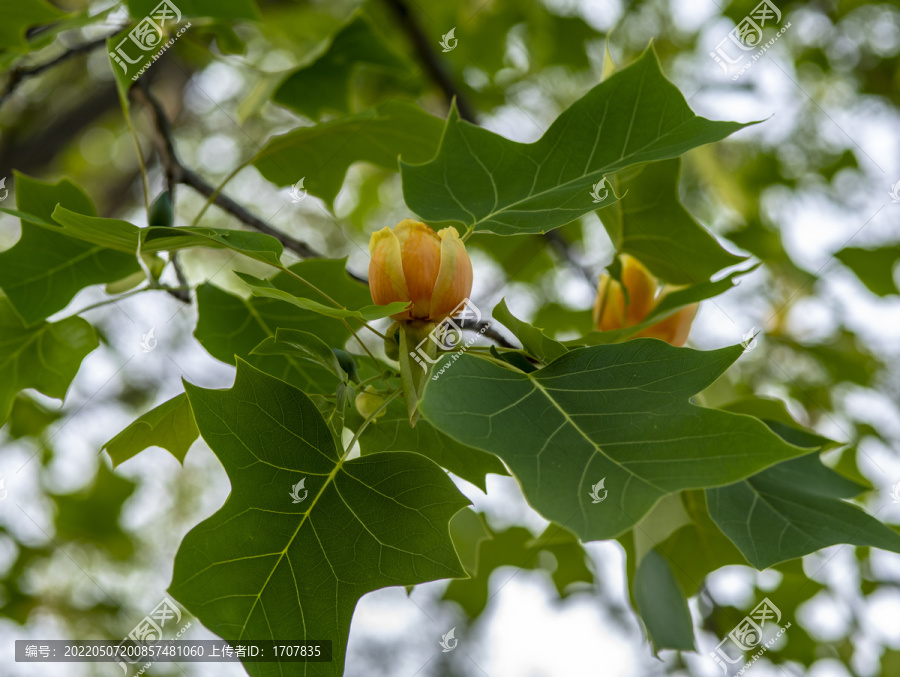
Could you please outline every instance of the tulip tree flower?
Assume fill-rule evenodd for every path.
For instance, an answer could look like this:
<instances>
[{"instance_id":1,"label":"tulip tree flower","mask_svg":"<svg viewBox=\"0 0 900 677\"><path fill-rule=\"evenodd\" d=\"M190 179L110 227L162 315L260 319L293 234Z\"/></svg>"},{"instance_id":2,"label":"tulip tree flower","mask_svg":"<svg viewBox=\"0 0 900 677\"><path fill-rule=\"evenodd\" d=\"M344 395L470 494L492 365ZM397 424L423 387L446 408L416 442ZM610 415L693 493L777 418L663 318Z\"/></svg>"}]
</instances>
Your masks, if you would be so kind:
<instances>
[{"instance_id":1,"label":"tulip tree flower","mask_svg":"<svg viewBox=\"0 0 900 677\"><path fill-rule=\"evenodd\" d=\"M429 373L421 357L422 351L432 360L437 356L437 343L429 337L436 325L457 312L468 298L472 288L473 272L471 261L457 230L451 226L436 232L426 224L410 219L405 219L392 229L387 226L372 234L369 245L371 260L369 268L369 284L373 301L380 306L395 302L406 302L410 304L406 310L392 316L395 322L386 334L385 353L398 361L411 424L415 424L418 417L417 404L423 393Z\"/></svg>"},{"instance_id":2,"label":"tulip tree flower","mask_svg":"<svg viewBox=\"0 0 900 677\"><path fill-rule=\"evenodd\" d=\"M620 257L622 261L621 283L607 275L601 276L598 284L597 297L594 308L594 324L599 331L608 331L632 327L641 323L659 304L667 293L667 289L660 289L657 281L639 261L630 255L624 254ZM633 338L647 337L660 339L676 346L683 346L686 340L700 304L690 305L636 333Z\"/></svg>"},{"instance_id":3,"label":"tulip tree flower","mask_svg":"<svg viewBox=\"0 0 900 677\"><path fill-rule=\"evenodd\" d=\"M371 259L369 270L369 283L373 301L380 306L399 301L411 301L412 307L392 317L396 320L440 322L451 314L471 293L473 278L472 264L456 228L448 227L436 233L426 224L405 218L393 229L386 227L371 235L369 247Z\"/></svg>"}]
</instances>

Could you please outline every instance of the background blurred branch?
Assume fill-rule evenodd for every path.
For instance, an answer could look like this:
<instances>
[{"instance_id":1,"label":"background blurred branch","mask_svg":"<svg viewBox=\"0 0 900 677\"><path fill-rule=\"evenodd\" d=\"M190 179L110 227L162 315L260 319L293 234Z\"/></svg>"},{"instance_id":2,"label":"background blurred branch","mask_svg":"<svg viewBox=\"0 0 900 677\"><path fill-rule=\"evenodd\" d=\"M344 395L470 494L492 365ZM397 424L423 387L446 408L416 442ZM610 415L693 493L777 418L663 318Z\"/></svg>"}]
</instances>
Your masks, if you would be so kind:
<instances>
[{"instance_id":1,"label":"background blurred branch","mask_svg":"<svg viewBox=\"0 0 900 677\"><path fill-rule=\"evenodd\" d=\"M442 90L449 103L455 98L460 117L475 124L475 109L454 83L452 79L432 45L432 40L428 37L404 0L384 0L395 15L401 28L408 36L419 58L432 79Z\"/></svg>"}]
</instances>

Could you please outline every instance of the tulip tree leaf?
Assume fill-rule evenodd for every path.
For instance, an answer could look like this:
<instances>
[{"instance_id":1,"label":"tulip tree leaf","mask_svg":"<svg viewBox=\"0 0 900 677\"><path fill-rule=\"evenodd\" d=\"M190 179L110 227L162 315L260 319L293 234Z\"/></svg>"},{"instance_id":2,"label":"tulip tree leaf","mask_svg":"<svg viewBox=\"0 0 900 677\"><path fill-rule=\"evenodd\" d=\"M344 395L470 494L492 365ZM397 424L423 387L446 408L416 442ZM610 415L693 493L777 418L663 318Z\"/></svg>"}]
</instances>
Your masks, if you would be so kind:
<instances>
[{"instance_id":1,"label":"tulip tree leaf","mask_svg":"<svg viewBox=\"0 0 900 677\"><path fill-rule=\"evenodd\" d=\"M305 178L304 188L310 193L319 197L331 204L340 190L349 167L356 162L367 162L392 171L399 171L398 157L402 156L407 162L425 162L434 156L442 133L443 121L423 111L416 104L389 100L376 110L371 110L307 127L302 127L273 138L260 150L253 163L266 179L280 186L296 184L300 178Z\"/></svg>"},{"instance_id":2,"label":"tulip tree leaf","mask_svg":"<svg viewBox=\"0 0 900 677\"><path fill-rule=\"evenodd\" d=\"M169 451L182 464L186 454L199 434L190 405L185 394L182 393L142 415L104 445L115 467L151 446L161 447Z\"/></svg>"},{"instance_id":3,"label":"tulip tree leaf","mask_svg":"<svg viewBox=\"0 0 900 677\"><path fill-rule=\"evenodd\" d=\"M678 182L681 164L680 157L659 162L649 163L621 172L614 181L617 193L624 197L611 208L597 212L618 252L632 254L644 264L655 276L675 285L694 284L706 281L718 271L746 260L723 249L714 237L699 224L681 204L678 198Z\"/></svg>"},{"instance_id":4,"label":"tulip tree leaf","mask_svg":"<svg viewBox=\"0 0 900 677\"><path fill-rule=\"evenodd\" d=\"M225 467L233 488L222 509L189 532L177 552L170 592L208 628L228 640L252 639L333 640L333 663L306 663L301 671L306 675L342 675L351 615L358 599L367 592L388 586L411 585L443 578L465 576L449 535L449 519L469 503L440 468L422 455L409 452L387 452L350 460L336 445L328 426L310 399L297 389L240 361L232 389L207 390L186 383L187 394L201 434ZM251 663L246 668L257 677L298 673L276 663ZM303 500L291 498L301 480Z\"/></svg>"},{"instance_id":5,"label":"tulip tree leaf","mask_svg":"<svg viewBox=\"0 0 900 677\"><path fill-rule=\"evenodd\" d=\"M552 575L559 597L565 598L569 586L574 583L594 584L594 574L587 565L587 554L578 539L568 531L555 524L550 524L542 535L537 538L525 527L513 526L501 531L495 531L483 524L483 517L476 514L486 531L487 538L470 526L470 536L476 537L477 556L471 578L451 581L442 598L457 602L471 620L482 614L489 600L489 587L491 575L500 568L506 566L532 570L545 568L545 560L540 556L545 553L552 554L557 563ZM457 527L456 535L462 535Z\"/></svg>"},{"instance_id":6,"label":"tulip tree leaf","mask_svg":"<svg viewBox=\"0 0 900 677\"><path fill-rule=\"evenodd\" d=\"M530 144L515 142L461 120L455 108L451 111L437 155L429 163L418 165L401 163L404 197L408 206L427 222L458 222L476 230L508 235L543 232L557 228L595 209L613 204L616 198L612 190L598 203L592 195L603 195L602 179L631 165L675 157L699 145L717 141L747 125L739 123L711 121L693 114L680 92L663 75L654 51L649 48L638 61L599 84L557 118L540 140Z\"/></svg>"},{"instance_id":7,"label":"tulip tree leaf","mask_svg":"<svg viewBox=\"0 0 900 677\"><path fill-rule=\"evenodd\" d=\"M442 467L477 486L481 491L486 491L486 475L490 473L507 476L507 472L502 462L495 456L457 441L435 428L429 423L420 419L413 429L409 424L409 417L405 404L398 400L391 403L382 415L366 428L359 440L362 456L392 450L414 450L426 456Z\"/></svg>"},{"instance_id":8,"label":"tulip tree leaf","mask_svg":"<svg viewBox=\"0 0 900 677\"><path fill-rule=\"evenodd\" d=\"M711 517L754 567L761 569L841 543L875 547L900 553L900 535L856 506L841 500L858 494L864 488L821 464L816 453L808 457L780 464L732 485L706 490Z\"/></svg>"},{"instance_id":9,"label":"tulip tree leaf","mask_svg":"<svg viewBox=\"0 0 900 677\"><path fill-rule=\"evenodd\" d=\"M900 245L871 249L848 247L842 249L836 253L835 257L851 270L865 285L870 291L879 296L886 296L900 293L894 278L893 269L900 256Z\"/></svg>"},{"instance_id":10,"label":"tulip tree leaf","mask_svg":"<svg viewBox=\"0 0 900 677\"><path fill-rule=\"evenodd\" d=\"M411 64L391 47L362 14L355 14L333 37L330 45L315 61L296 70L284 80L272 96L275 102L286 106L312 119L318 119L324 111L350 112L350 87L351 79L360 67L373 69L393 79L402 86L410 79Z\"/></svg>"},{"instance_id":11,"label":"tulip tree leaf","mask_svg":"<svg viewBox=\"0 0 900 677\"><path fill-rule=\"evenodd\" d=\"M323 341L313 334L293 329L278 328L275 336L266 339L253 349L252 354L257 355L281 355L290 356L313 363L324 368L334 376L341 380L345 379L345 371L341 366L335 354Z\"/></svg>"},{"instance_id":12,"label":"tulip tree leaf","mask_svg":"<svg viewBox=\"0 0 900 677\"><path fill-rule=\"evenodd\" d=\"M7 299L0 295L0 425L7 420L18 392L26 388L33 388L50 397L63 399L84 358L100 344L92 326L80 317L70 317L54 323L43 322L30 326L24 325Z\"/></svg>"},{"instance_id":13,"label":"tulip tree leaf","mask_svg":"<svg viewBox=\"0 0 900 677\"><path fill-rule=\"evenodd\" d=\"M89 286L114 282L140 270L135 253L128 254L70 237L59 228L48 228L56 204L66 205L80 212L94 214L94 206L82 190L66 179L54 184L41 182L19 173L15 173L17 206L20 212L34 215L41 221L33 222L23 219L21 236L14 246L0 253L0 286L19 315L29 324L39 321L66 307L78 291Z\"/></svg>"},{"instance_id":14,"label":"tulip tree leaf","mask_svg":"<svg viewBox=\"0 0 900 677\"><path fill-rule=\"evenodd\" d=\"M634 579L634 598L654 651L658 651L662 649L695 650L691 617L686 600L666 559L654 549L649 551L638 564Z\"/></svg>"},{"instance_id":15,"label":"tulip tree leaf","mask_svg":"<svg viewBox=\"0 0 900 677\"><path fill-rule=\"evenodd\" d=\"M304 297L300 297L277 287L269 280L257 278L248 274L236 272L235 274L246 283L252 293L256 296L284 301L300 308L334 318L354 318L364 321L369 321L390 316L401 312L409 307L410 302L395 302L384 305L370 305L354 310L327 305Z\"/></svg>"},{"instance_id":16,"label":"tulip tree leaf","mask_svg":"<svg viewBox=\"0 0 900 677\"><path fill-rule=\"evenodd\" d=\"M45 0L18 0L11 3L4 3L3 12L3 20L0 24L0 48L22 48L27 46L26 31L30 27L59 20L65 14Z\"/></svg>"},{"instance_id":17,"label":"tulip tree leaf","mask_svg":"<svg viewBox=\"0 0 900 677\"><path fill-rule=\"evenodd\" d=\"M271 298L251 297L247 299L231 294L209 283L197 287L198 320L194 336L212 356L228 364L235 364L235 356L241 357L257 368L299 387L308 393L324 394L333 392L335 382L329 379L328 372L308 360L300 360L291 355L251 354L266 338L275 337L278 328L293 329L313 334L331 348L341 348L351 336L349 329L337 319L299 308L287 302ZM345 269L345 261L320 259L295 263L290 269L348 308L359 308L372 302L367 287L349 277ZM271 279L272 285L293 295L324 299L297 279L282 271Z\"/></svg>"},{"instance_id":18,"label":"tulip tree leaf","mask_svg":"<svg viewBox=\"0 0 900 677\"><path fill-rule=\"evenodd\" d=\"M543 369L526 374L466 354L438 380L430 383L419 406L423 416L441 431L462 442L498 455L516 476L532 506L546 518L568 527L584 541L615 537L635 525L663 495L680 490L728 484L805 451L784 442L756 418L696 406L688 399L710 385L742 354L740 345L708 352L674 347L654 339L638 339L619 344L572 350ZM608 496L597 502L590 488L603 479Z\"/></svg>"},{"instance_id":19,"label":"tulip tree leaf","mask_svg":"<svg viewBox=\"0 0 900 677\"><path fill-rule=\"evenodd\" d=\"M227 248L268 264L279 266L283 247L277 239L267 234L240 230L202 227L171 227L157 226L142 228L123 220L98 217L75 212L58 205L51 216L62 227L57 229L69 237L122 252L135 255L140 244L141 253L146 254L162 251L173 251L196 247Z\"/></svg>"},{"instance_id":20,"label":"tulip tree leaf","mask_svg":"<svg viewBox=\"0 0 900 677\"><path fill-rule=\"evenodd\" d=\"M567 353L567 347L545 335L542 330L516 318L509 310L504 299L501 299L500 303L496 306L492 313L494 317L511 331L520 341L525 349L533 356L544 362L549 362Z\"/></svg>"}]
</instances>

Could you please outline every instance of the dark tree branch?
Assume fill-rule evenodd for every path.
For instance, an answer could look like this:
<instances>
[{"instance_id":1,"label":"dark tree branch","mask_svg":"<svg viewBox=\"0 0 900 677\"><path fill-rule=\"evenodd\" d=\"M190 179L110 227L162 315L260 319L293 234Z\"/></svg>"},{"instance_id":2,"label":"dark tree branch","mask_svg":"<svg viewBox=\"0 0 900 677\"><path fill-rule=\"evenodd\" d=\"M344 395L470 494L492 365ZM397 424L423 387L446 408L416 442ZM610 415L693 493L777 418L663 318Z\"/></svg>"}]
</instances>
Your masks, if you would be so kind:
<instances>
[{"instance_id":1,"label":"dark tree branch","mask_svg":"<svg viewBox=\"0 0 900 677\"><path fill-rule=\"evenodd\" d=\"M428 37L404 0L385 0L386 4L394 13L400 25L412 43L419 58L433 80L440 87L449 103L455 98L460 117L475 124L475 111L461 91L457 88L432 45L432 41Z\"/></svg>"},{"instance_id":2,"label":"dark tree branch","mask_svg":"<svg viewBox=\"0 0 900 677\"><path fill-rule=\"evenodd\" d=\"M516 349L516 347L501 334L493 328L492 323L487 321L481 321L475 322L464 319L459 322L462 329L474 331L480 333L484 336L493 340L502 347Z\"/></svg>"},{"instance_id":3,"label":"dark tree branch","mask_svg":"<svg viewBox=\"0 0 900 677\"><path fill-rule=\"evenodd\" d=\"M87 53L106 44L107 39L116 35L124 28L120 27L113 32L95 40L68 49L57 57L37 66L28 67L16 66L10 70L5 88L0 96L0 107L13 94L16 89L24 80L44 72L77 55Z\"/></svg>"},{"instance_id":4,"label":"dark tree branch","mask_svg":"<svg viewBox=\"0 0 900 677\"><path fill-rule=\"evenodd\" d=\"M593 288L597 283L597 279L593 272L576 260L571 250L571 245L561 233L557 230L552 230L542 234L546 241L552 245L561 256L565 259L567 263L580 272L585 279Z\"/></svg>"},{"instance_id":5,"label":"dark tree branch","mask_svg":"<svg viewBox=\"0 0 900 677\"><path fill-rule=\"evenodd\" d=\"M181 163L174 146L171 125L161 104L149 90L148 85L139 79L137 86L130 90L132 95L148 107L153 117L156 144L161 162L170 185L182 184L190 187L208 199L215 194L216 188L194 171ZM276 229L235 201L219 192L213 197L212 202L248 226L276 238L286 248L302 258L324 258L324 255L316 251L307 244ZM365 282L365 278L349 273L355 279Z\"/></svg>"}]
</instances>

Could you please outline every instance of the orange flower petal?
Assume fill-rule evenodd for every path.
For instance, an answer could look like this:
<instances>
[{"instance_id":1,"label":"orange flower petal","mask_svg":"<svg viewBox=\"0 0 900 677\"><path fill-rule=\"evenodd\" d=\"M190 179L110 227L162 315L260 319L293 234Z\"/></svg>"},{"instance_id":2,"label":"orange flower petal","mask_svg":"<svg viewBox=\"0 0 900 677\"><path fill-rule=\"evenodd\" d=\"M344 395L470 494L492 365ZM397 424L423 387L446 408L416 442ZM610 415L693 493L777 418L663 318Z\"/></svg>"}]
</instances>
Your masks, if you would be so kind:
<instances>
[{"instance_id":1,"label":"orange flower petal","mask_svg":"<svg viewBox=\"0 0 900 677\"><path fill-rule=\"evenodd\" d=\"M439 272L441 257L441 245L439 236L426 224L406 218L395 227L394 232L399 242L404 276L410 299L414 303L410 313L412 319L428 319L432 292Z\"/></svg>"},{"instance_id":2,"label":"orange flower petal","mask_svg":"<svg viewBox=\"0 0 900 677\"><path fill-rule=\"evenodd\" d=\"M635 338L646 337L659 339L667 342L674 346L681 347L686 343L692 323L699 309L699 304L696 303L685 307L675 313L635 335Z\"/></svg>"},{"instance_id":3,"label":"orange flower petal","mask_svg":"<svg viewBox=\"0 0 900 677\"><path fill-rule=\"evenodd\" d=\"M409 301L410 297L403 270L400 242L391 228L385 227L371 235L369 246L370 255L369 276L369 287L374 302L379 305L400 301ZM394 319L409 319L409 311L397 315Z\"/></svg>"},{"instance_id":4,"label":"orange flower petal","mask_svg":"<svg viewBox=\"0 0 900 677\"><path fill-rule=\"evenodd\" d=\"M471 293L473 278L472 264L464 244L455 228L449 227L439 231L438 235L441 241L441 252L440 267L432 292L428 318L433 321L440 321L451 314Z\"/></svg>"}]
</instances>

